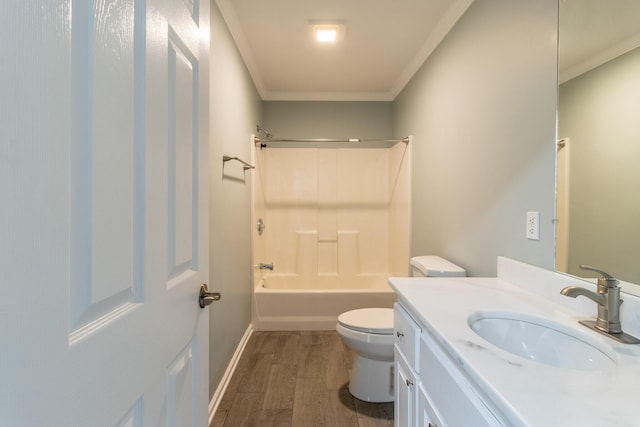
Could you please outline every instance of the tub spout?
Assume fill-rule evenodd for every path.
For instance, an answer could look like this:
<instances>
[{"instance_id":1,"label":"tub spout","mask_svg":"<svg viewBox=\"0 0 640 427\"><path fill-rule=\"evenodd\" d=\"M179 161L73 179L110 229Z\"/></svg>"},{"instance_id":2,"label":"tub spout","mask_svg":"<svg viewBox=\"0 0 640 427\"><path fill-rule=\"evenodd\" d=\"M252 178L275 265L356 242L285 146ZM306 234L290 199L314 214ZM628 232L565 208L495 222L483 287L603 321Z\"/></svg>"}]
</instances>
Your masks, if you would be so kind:
<instances>
[{"instance_id":1,"label":"tub spout","mask_svg":"<svg viewBox=\"0 0 640 427\"><path fill-rule=\"evenodd\" d=\"M263 270L268 270L273 271L274 267L273 266L273 262L269 263L260 263L256 266L260 269Z\"/></svg>"}]
</instances>

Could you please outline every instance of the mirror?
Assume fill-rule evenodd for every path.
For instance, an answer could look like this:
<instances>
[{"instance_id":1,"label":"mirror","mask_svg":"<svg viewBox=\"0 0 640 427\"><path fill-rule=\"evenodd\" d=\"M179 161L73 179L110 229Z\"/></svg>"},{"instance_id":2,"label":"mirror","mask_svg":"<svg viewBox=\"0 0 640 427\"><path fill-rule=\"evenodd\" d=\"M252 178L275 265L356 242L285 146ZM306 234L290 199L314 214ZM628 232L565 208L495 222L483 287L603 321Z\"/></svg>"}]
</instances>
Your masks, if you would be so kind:
<instances>
[{"instance_id":1,"label":"mirror","mask_svg":"<svg viewBox=\"0 0 640 427\"><path fill-rule=\"evenodd\" d=\"M557 198L556 267L558 271L584 277L594 277L593 273L579 269L579 264L593 265L615 276L622 281L640 284L640 20L640 0L559 0L559 77ZM622 289L639 294L640 286L631 285Z\"/></svg>"}]
</instances>

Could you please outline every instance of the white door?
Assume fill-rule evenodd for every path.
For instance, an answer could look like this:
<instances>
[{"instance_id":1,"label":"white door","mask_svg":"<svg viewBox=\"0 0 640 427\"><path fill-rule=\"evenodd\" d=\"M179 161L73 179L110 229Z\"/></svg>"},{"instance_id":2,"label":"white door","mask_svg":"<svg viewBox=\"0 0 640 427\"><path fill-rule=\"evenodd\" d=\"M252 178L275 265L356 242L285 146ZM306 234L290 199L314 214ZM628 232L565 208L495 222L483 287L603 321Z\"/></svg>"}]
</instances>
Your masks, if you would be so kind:
<instances>
[{"instance_id":1,"label":"white door","mask_svg":"<svg viewBox=\"0 0 640 427\"><path fill-rule=\"evenodd\" d=\"M208 277L208 214L207 185L209 2L196 0L3 0L0 27L2 43L0 63L0 426L204 426L207 422L208 380L208 310L198 307L198 290Z\"/></svg>"}]
</instances>

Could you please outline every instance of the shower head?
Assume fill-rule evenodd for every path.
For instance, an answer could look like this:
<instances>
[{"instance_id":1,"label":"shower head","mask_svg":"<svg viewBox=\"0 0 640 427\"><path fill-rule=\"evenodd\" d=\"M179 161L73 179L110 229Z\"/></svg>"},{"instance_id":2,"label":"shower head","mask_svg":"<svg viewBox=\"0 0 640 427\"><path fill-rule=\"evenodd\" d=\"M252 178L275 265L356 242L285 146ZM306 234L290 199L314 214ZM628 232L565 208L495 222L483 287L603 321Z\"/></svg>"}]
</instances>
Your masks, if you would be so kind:
<instances>
[{"instance_id":1,"label":"shower head","mask_svg":"<svg viewBox=\"0 0 640 427\"><path fill-rule=\"evenodd\" d=\"M258 134L263 133L265 139L271 139L273 135L259 125L257 125L257 132Z\"/></svg>"}]
</instances>

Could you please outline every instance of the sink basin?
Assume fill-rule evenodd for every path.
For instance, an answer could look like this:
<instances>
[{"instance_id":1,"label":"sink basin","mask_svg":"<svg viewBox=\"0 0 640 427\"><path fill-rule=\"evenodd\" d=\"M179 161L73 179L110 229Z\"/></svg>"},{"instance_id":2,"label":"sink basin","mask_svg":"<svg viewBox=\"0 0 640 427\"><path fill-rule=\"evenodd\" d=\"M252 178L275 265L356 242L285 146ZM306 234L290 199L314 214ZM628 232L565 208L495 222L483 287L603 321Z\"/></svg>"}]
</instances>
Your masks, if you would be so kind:
<instances>
[{"instance_id":1,"label":"sink basin","mask_svg":"<svg viewBox=\"0 0 640 427\"><path fill-rule=\"evenodd\" d=\"M544 364L562 368L566 368L589 371L596 371L609 370L616 367L615 357L611 348L600 342L593 340L585 333L550 320L523 313L503 311L480 311L469 315L468 324L474 332L487 341L515 355Z\"/></svg>"}]
</instances>

